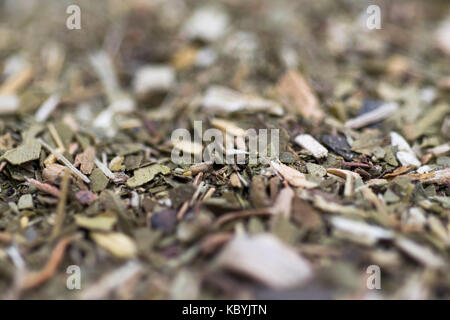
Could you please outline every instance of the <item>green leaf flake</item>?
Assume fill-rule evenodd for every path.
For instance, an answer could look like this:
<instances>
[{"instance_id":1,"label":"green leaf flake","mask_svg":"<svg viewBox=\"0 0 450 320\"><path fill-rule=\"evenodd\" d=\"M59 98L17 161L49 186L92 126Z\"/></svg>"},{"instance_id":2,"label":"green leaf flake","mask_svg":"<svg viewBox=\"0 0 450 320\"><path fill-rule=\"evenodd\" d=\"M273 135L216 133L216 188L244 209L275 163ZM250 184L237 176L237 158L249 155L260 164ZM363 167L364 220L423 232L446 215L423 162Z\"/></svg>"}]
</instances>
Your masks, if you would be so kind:
<instances>
[{"instance_id":1,"label":"green leaf flake","mask_svg":"<svg viewBox=\"0 0 450 320\"><path fill-rule=\"evenodd\" d=\"M134 176L127 181L127 185L132 188L143 185L144 184L152 180L155 176L156 175L160 173L164 174L164 175L169 173L170 172L170 168L166 166L158 164L154 164L147 167L141 168L134 171Z\"/></svg>"},{"instance_id":2,"label":"green leaf flake","mask_svg":"<svg viewBox=\"0 0 450 320\"><path fill-rule=\"evenodd\" d=\"M32 209L33 207L33 202L32 195L30 194L26 194L21 196L18 202L18 206L19 210L28 209Z\"/></svg>"},{"instance_id":3,"label":"green leaf flake","mask_svg":"<svg viewBox=\"0 0 450 320\"><path fill-rule=\"evenodd\" d=\"M10 163L14 165L19 165L29 161L39 159L41 149L41 145L38 141L34 139L27 140L28 141L16 148L8 151L1 158L6 160Z\"/></svg>"},{"instance_id":4,"label":"green leaf flake","mask_svg":"<svg viewBox=\"0 0 450 320\"><path fill-rule=\"evenodd\" d=\"M99 168L97 168L93 170L91 176L90 174L91 186L91 190L94 192L98 192L104 190L108 184L109 180Z\"/></svg>"}]
</instances>

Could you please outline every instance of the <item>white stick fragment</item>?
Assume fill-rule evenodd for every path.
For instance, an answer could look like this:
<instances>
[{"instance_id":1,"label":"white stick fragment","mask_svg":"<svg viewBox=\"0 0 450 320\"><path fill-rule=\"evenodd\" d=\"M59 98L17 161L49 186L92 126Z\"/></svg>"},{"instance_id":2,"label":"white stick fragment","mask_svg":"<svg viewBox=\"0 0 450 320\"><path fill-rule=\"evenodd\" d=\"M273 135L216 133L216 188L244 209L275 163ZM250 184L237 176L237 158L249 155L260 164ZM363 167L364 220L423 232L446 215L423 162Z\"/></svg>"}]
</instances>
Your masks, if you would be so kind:
<instances>
[{"instance_id":1,"label":"white stick fragment","mask_svg":"<svg viewBox=\"0 0 450 320\"><path fill-rule=\"evenodd\" d=\"M309 134L304 134L300 135L295 138L295 142L301 146L305 149L312 153L314 157L318 159L321 158L327 157L328 153L328 150Z\"/></svg>"},{"instance_id":2,"label":"white stick fragment","mask_svg":"<svg viewBox=\"0 0 450 320\"><path fill-rule=\"evenodd\" d=\"M102 161L103 165L107 166L107 156L106 152L102 152Z\"/></svg>"},{"instance_id":3,"label":"white stick fragment","mask_svg":"<svg viewBox=\"0 0 450 320\"><path fill-rule=\"evenodd\" d=\"M110 179L115 179L115 176L113 172L103 163L97 158L95 158L94 162L99 169Z\"/></svg>"},{"instance_id":4,"label":"white stick fragment","mask_svg":"<svg viewBox=\"0 0 450 320\"><path fill-rule=\"evenodd\" d=\"M131 207L136 209L139 208L140 201L139 196L139 195L136 191L132 191L131 196L131 198L130 203Z\"/></svg>"},{"instance_id":5,"label":"white stick fragment","mask_svg":"<svg viewBox=\"0 0 450 320\"><path fill-rule=\"evenodd\" d=\"M409 211L405 211L402 213L401 220L403 225L412 228L416 228L416 230L421 230L422 228L425 224L427 220L424 214L422 209L418 207L413 207L408 210Z\"/></svg>"},{"instance_id":6,"label":"white stick fragment","mask_svg":"<svg viewBox=\"0 0 450 320\"><path fill-rule=\"evenodd\" d=\"M444 20L442 21L434 33L434 38L437 45L440 49L448 55L450 56L450 16L449 16Z\"/></svg>"},{"instance_id":7,"label":"white stick fragment","mask_svg":"<svg viewBox=\"0 0 450 320\"><path fill-rule=\"evenodd\" d=\"M353 119L348 120L345 124L346 127L356 129L360 128L379 121L385 119L394 112L398 110L398 104L392 102L390 103L386 103L374 110L366 113Z\"/></svg>"},{"instance_id":8,"label":"white stick fragment","mask_svg":"<svg viewBox=\"0 0 450 320\"><path fill-rule=\"evenodd\" d=\"M120 91L119 83L114 70L113 63L110 57L104 52L100 51L89 56L90 61L95 71L99 77L104 87L107 92L108 97L110 101L114 100L113 96Z\"/></svg>"},{"instance_id":9,"label":"white stick fragment","mask_svg":"<svg viewBox=\"0 0 450 320\"><path fill-rule=\"evenodd\" d=\"M109 102L109 106L99 114L96 117L93 122L93 126L95 127L104 129L106 135L111 137L116 134L116 128L113 123L113 119L116 113L127 113L132 112L135 108L135 104L134 100L121 90L114 68L112 59L105 52L101 51L90 55L90 61L102 84L106 92Z\"/></svg>"},{"instance_id":10,"label":"white stick fragment","mask_svg":"<svg viewBox=\"0 0 450 320\"><path fill-rule=\"evenodd\" d=\"M361 238L365 238L369 243L373 243L381 239L391 239L394 237L394 233L378 226L371 225L361 222L341 217L333 217L331 222L334 227L341 232L349 234L355 237Z\"/></svg>"},{"instance_id":11,"label":"white stick fragment","mask_svg":"<svg viewBox=\"0 0 450 320\"><path fill-rule=\"evenodd\" d=\"M216 40L225 34L229 21L229 16L220 6L204 6L195 10L193 14L188 18L182 29L183 34L190 38L199 39L211 42Z\"/></svg>"},{"instance_id":12,"label":"white stick fragment","mask_svg":"<svg viewBox=\"0 0 450 320\"><path fill-rule=\"evenodd\" d=\"M235 149L226 149L226 154L229 155L234 155L249 154L249 152L247 151Z\"/></svg>"},{"instance_id":13,"label":"white stick fragment","mask_svg":"<svg viewBox=\"0 0 450 320\"><path fill-rule=\"evenodd\" d=\"M313 188L317 187L317 183L307 180L304 174L297 170L281 163L277 160L278 161L271 161L270 164L276 171L279 174L294 187L309 188Z\"/></svg>"},{"instance_id":14,"label":"white stick fragment","mask_svg":"<svg viewBox=\"0 0 450 320\"><path fill-rule=\"evenodd\" d=\"M12 94L9 94L5 95L0 95L0 115L5 115L14 114L17 110L19 106L19 99L16 95Z\"/></svg>"},{"instance_id":15,"label":"white stick fragment","mask_svg":"<svg viewBox=\"0 0 450 320\"><path fill-rule=\"evenodd\" d=\"M213 126L225 132L231 136L232 137L244 137L247 131L237 126L234 122L227 120L216 118L214 118L210 120L212 126Z\"/></svg>"},{"instance_id":16,"label":"white stick fragment","mask_svg":"<svg viewBox=\"0 0 450 320\"><path fill-rule=\"evenodd\" d=\"M92 124L94 127L101 128L111 128L112 126L112 122L115 112L109 108L107 108L98 114L96 118L94 120Z\"/></svg>"},{"instance_id":17,"label":"white stick fragment","mask_svg":"<svg viewBox=\"0 0 450 320\"><path fill-rule=\"evenodd\" d=\"M289 187L285 187L280 191L271 208L272 213L275 215L282 215L284 218L289 219L291 214L292 203L292 199L293 199L295 195L295 191L291 188Z\"/></svg>"},{"instance_id":18,"label":"white stick fragment","mask_svg":"<svg viewBox=\"0 0 450 320\"><path fill-rule=\"evenodd\" d=\"M172 67L165 65L147 65L137 70L135 77L133 81L133 88L135 93L140 96L143 96L153 91L167 91L173 84L175 80L175 73Z\"/></svg>"},{"instance_id":19,"label":"white stick fragment","mask_svg":"<svg viewBox=\"0 0 450 320\"><path fill-rule=\"evenodd\" d=\"M419 167L416 171L417 173L422 174L430 172L433 168L432 167L428 165L426 165Z\"/></svg>"},{"instance_id":20,"label":"white stick fragment","mask_svg":"<svg viewBox=\"0 0 450 320\"><path fill-rule=\"evenodd\" d=\"M183 151L184 152L191 154L199 155L203 152L203 148L202 144L195 141L191 141L182 140L174 142L174 149Z\"/></svg>"},{"instance_id":21,"label":"white stick fragment","mask_svg":"<svg viewBox=\"0 0 450 320\"><path fill-rule=\"evenodd\" d=\"M348 170L338 169L334 168L330 168L326 170L328 174L331 174L346 179L344 191L344 196L349 197L353 196L354 192L355 182L356 179L361 179L360 175L358 173Z\"/></svg>"},{"instance_id":22,"label":"white stick fragment","mask_svg":"<svg viewBox=\"0 0 450 320\"><path fill-rule=\"evenodd\" d=\"M41 106L36 113L35 118L37 122L45 122L50 115L55 109L59 103L60 101L60 97L58 94L54 94L48 98Z\"/></svg>"},{"instance_id":23,"label":"white stick fragment","mask_svg":"<svg viewBox=\"0 0 450 320\"><path fill-rule=\"evenodd\" d=\"M444 168L446 169L438 170L433 172L434 174L432 177L428 178L424 181L425 184L429 184L433 183L442 184L448 183L450 180L450 168Z\"/></svg>"},{"instance_id":24,"label":"white stick fragment","mask_svg":"<svg viewBox=\"0 0 450 320\"><path fill-rule=\"evenodd\" d=\"M436 157L442 156L443 155L449 152L450 152L450 143L446 143L435 147L428 150L428 152L430 152Z\"/></svg>"},{"instance_id":25,"label":"white stick fragment","mask_svg":"<svg viewBox=\"0 0 450 320\"><path fill-rule=\"evenodd\" d=\"M420 245L413 241L403 237L396 240L396 245L403 251L419 262L426 266L430 268L436 269L445 267L446 265L445 261L441 257L437 255L428 248Z\"/></svg>"},{"instance_id":26,"label":"white stick fragment","mask_svg":"<svg viewBox=\"0 0 450 320\"><path fill-rule=\"evenodd\" d=\"M89 183L90 183L90 179L73 166L68 159L63 156L63 155L56 150L55 150L40 138L37 138L38 142L55 156L58 160L62 162L76 175L81 178L84 182Z\"/></svg>"},{"instance_id":27,"label":"white stick fragment","mask_svg":"<svg viewBox=\"0 0 450 320\"><path fill-rule=\"evenodd\" d=\"M419 167L421 164L419 160L417 159L415 155L407 152L401 151L400 151L396 153L397 158L403 166L415 167Z\"/></svg>"},{"instance_id":28,"label":"white stick fragment","mask_svg":"<svg viewBox=\"0 0 450 320\"><path fill-rule=\"evenodd\" d=\"M245 234L238 234L227 244L218 259L218 262L220 266L248 276L265 284L275 289L286 289L296 287L301 285L313 276L313 271L308 261L303 258L292 249L271 234L262 234L251 237Z\"/></svg>"},{"instance_id":29,"label":"white stick fragment","mask_svg":"<svg viewBox=\"0 0 450 320\"><path fill-rule=\"evenodd\" d=\"M214 111L229 113L240 111L267 111L276 115L283 115L283 108L276 102L258 97L243 94L228 88L220 86L212 86L207 89L203 99L203 106L207 109Z\"/></svg>"},{"instance_id":30,"label":"white stick fragment","mask_svg":"<svg viewBox=\"0 0 450 320\"><path fill-rule=\"evenodd\" d=\"M119 268L105 275L98 281L84 290L80 296L80 298L84 300L101 299L105 298L109 294L114 290L118 288L125 283L129 281L138 275L142 271L142 266L138 262L134 261L130 261Z\"/></svg>"},{"instance_id":31,"label":"white stick fragment","mask_svg":"<svg viewBox=\"0 0 450 320\"><path fill-rule=\"evenodd\" d=\"M402 136L395 132L391 132L390 134L391 140L391 145L397 147L398 151L396 155L401 164L404 166L420 167L421 163L417 158L414 152L411 148L408 143Z\"/></svg>"}]
</instances>

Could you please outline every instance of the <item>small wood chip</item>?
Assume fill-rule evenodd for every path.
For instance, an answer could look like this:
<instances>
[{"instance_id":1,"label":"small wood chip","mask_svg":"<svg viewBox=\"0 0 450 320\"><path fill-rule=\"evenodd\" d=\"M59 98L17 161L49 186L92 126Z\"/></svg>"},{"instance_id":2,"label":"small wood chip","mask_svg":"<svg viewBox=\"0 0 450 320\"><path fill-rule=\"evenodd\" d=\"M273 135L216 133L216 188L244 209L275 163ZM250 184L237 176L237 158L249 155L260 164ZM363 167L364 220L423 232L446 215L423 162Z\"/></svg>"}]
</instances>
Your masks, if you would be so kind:
<instances>
[{"instance_id":1,"label":"small wood chip","mask_svg":"<svg viewBox=\"0 0 450 320\"><path fill-rule=\"evenodd\" d=\"M366 113L353 119L349 120L344 125L349 128L357 129L368 125L385 119L393 113L398 110L398 105L395 103L385 103L385 104L372 111Z\"/></svg>"},{"instance_id":2,"label":"small wood chip","mask_svg":"<svg viewBox=\"0 0 450 320\"><path fill-rule=\"evenodd\" d=\"M289 70L283 75L278 84L277 88L286 106L292 105L295 106L295 112L300 114L306 118L313 118L316 122L321 120L323 117L323 111L320 109L318 100L313 91L303 77L295 70Z\"/></svg>"},{"instance_id":3,"label":"small wood chip","mask_svg":"<svg viewBox=\"0 0 450 320\"><path fill-rule=\"evenodd\" d=\"M446 168L441 170L437 170L432 172L420 174L409 174L407 175L413 179L418 180L419 180L426 184L434 184L432 183L440 184L444 184L449 183L450 179L450 168Z\"/></svg>"},{"instance_id":4,"label":"small wood chip","mask_svg":"<svg viewBox=\"0 0 450 320\"><path fill-rule=\"evenodd\" d=\"M275 215L280 215L287 219L289 219L291 214L292 206L292 201L295 195L295 193L293 189L289 187L284 187L279 193L271 209L272 213Z\"/></svg>"},{"instance_id":5,"label":"small wood chip","mask_svg":"<svg viewBox=\"0 0 450 320\"><path fill-rule=\"evenodd\" d=\"M43 170L42 174L44 181L49 182L55 184L59 184L59 182L63 175L66 168L67 167L54 163L56 164L50 164L46 166Z\"/></svg>"},{"instance_id":6,"label":"small wood chip","mask_svg":"<svg viewBox=\"0 0 450 320\"><path fill-rule=\"evenodd\" d=\"M31 66L26 66L16 74L13 75L8 78L5 83L4 82L0 88L0 95L7 95L14 94L27 84L31 79L33 75L33 70Z\"/></svg>"},{"instance_id":7,"label":"small wood chip","mask_svg":"<svg viewBox=\"0 0 450 320\"><path fill-rule=\"evenodd\" d=\"M215 127L219 129L224 131L233 136L241 137L245 136L246 131L243 129L239 127L234 123L230 121L216 118L215 118L211 120L211 124Z\"/></svg>"},{"instance_id":8,"label":"small wood chip","mask_svg":"<svg viewBox=\"0 0 450 320\"><path fill-rule=\"evenodd\" d=\"M398 159L403 166L420 167L421 163L418 159L406 140L402 136L395 132L391 132L390 135L391 139L391 143L393 147L397 147L398 151L396 155Z\"/></svg>"},{"instance_id":9,"label":"small wood chip","mask_svg":"<svg viewBox=\"0 0 450 320\"><path fill-rule=\"evenodd\" d=\"M360 175L358 173L347 170L330 168L328 170L327 168L327 173L330 173L346 179L344 191L344 196L349 197L353 196L355 187L355 179L361 179Z\"/></svg>"},{"instance_id":10,"label":"small wood chip","mask_svg":"<svg viewBox=\"0 0 450 320\"><path fill-rule=\"evenodd\" d=\"M297 170L275 161L271 161L271 164L279 174L293 186L295 187L308 188L313 188L317 187L317 184L313 182L306 180L305 175Z\"/></svg>"},{"instance_id":11,"label":"small wood chip","mask_svg":"<svg viewBox=\"0 0 450 320\"><path fill-rule=\"evenodd\" d=\"M242 188L242 184L240 180L238 175L234 172L230 175L230 182L231 186L235 187L236 188Z\"/></svg>"},{"instance_id":12,"label":"small wood chip","mask_svg":"<svg viewBox=\"0 0 450 320\"><path fill-rule=\"evenodd\" d=\"M310 135L308 134L303 134L301 135L300 135L295 138L295 142L313 154L314 157L318 159L322 158L327 157L328 153L328 150Z\"/></svg>"},{"instance_id":13,"label":"small wood chip","mask_svg":"<svg viewBox=\"0 0 450 320\"><path fill-rule=\"evenodd\" d=\"M126 259L133 258L137 254L137 250L135 242L131 238L124 234L116 232L108 233L92 232L91 236L96 243L104 248L116 257Z\"/></svg>"},{"instance_id":14,"label":"small wood chip","mask_svg":"<svg viewBox=\"0 0 450 320\"><path fill-rule=\"evenodd\" d=\"M174 147L176 150L180 150L186 153L197 155L201 155L203 150L203 145L194 141L188 141L182 140L174 143Z\"/></svg>"},{"instance_id":15,"label":"small wood chip","mask_svg":"<svg viewBox=\"0 0 450 320\"><path fill-rule=\"evenodd\" d=\"M274 289L287 289L299 286L306 282L313 274L313 270L307 261L299 255L291 248L282 243L279 239L270 234L263 234L252 237L244 234L238 234L231 240L227 244L219 256L218 262L221 267L237 272L250 277Z\"/></svg>"},{"instance_id":16,"label":"small wood chip","mask_svg":"<svg viewBox=\"0 0 450 320\"><path fill-rule=\"evenodd\" d=\"M114 225L117 221L117 217L110 215L105 214L99 215L95 217L86 217L80 214L74 216L76 224L80 227L85 228L90 230L105 231L111 231Z\"/></svg>"},{"instance_id":17,"label":"small wood chip","mask_svg":"<svg viewBox=\"0 0 450 320\"><path fill-rule=\"evenodd\" d=\"M74 166L76 167L80 166L80 171L85 174L91 174L93 169L94 169L95 152L95 148L91 146L89 146L81 153L77 155L74 162Z\"/></svg>"},{"instance_id":18,"label":"small wood chip","mask_svg":"<svg viewBox=\"0 0 450 320\"><path fill-rule=\"evenodd\" d=\"M279 115L283 115L283 110L279 104L273 101L260 98L255 96L245 95L225 87L213 86L207 90L203 99L203 106L207 109L218 112L223 112L228 113L240 111L267 111L273 114Z\"/></svg>"}]
</instances>

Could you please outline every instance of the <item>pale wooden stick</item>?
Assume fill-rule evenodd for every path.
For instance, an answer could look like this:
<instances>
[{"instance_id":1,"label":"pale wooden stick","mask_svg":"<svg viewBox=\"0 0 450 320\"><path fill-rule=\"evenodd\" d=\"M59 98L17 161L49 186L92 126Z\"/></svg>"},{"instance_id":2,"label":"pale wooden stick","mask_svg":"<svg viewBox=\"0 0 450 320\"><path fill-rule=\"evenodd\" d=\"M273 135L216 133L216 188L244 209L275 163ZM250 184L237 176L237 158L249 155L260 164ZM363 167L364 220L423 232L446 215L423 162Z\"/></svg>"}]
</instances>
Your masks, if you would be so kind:
<instances>
[{"instance_id":1,"label":"pale wooden stick","mask_svg":"<svg viewBox=\"0 0 450 320\"><path fill-rule=\"evenodd\" d=\"M40 138L38 138L39 143L43 146L49 151L56 156L57 159L62 162L76 175L81 178L84 182L89 183L90 183L90 179L73 166L67 158L66 158L60 153L56 150L55 150Z\"/></svg>"},{"instance_id":2,"label":"pale wooden stick","mask_svg":"<svg viewBox=\"0 0 450 320\"><path fill-rule=\"evenodd\" d=\"M98 159L96 158L95 157L94 162L97 166L107 177L111 179L115 179L115 176L113 172L105 165Z\"/></svg>"}]
</instances>

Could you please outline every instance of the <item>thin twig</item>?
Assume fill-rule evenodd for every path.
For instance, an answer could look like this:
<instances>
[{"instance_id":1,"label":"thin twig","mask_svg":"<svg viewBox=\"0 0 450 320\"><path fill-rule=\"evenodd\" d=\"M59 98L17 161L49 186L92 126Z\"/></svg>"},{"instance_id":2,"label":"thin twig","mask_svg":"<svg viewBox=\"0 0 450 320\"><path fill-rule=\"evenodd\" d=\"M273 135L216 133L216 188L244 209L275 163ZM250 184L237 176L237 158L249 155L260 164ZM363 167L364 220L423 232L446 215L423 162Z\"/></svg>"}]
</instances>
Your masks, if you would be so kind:
<instances>
[{"instance_id":1,"label":"thin twig","mask_svg":"<svg viewBox=\"0 0 450 320\"><path fill-rule=\"evenodd\" d=\"M24 280L21 286L21 290L27 290L38 286L42 284L52 277L52 276L56 271L58 266L62 260L65 250L72 240L72 237L63 237L57 244L54 249L46 265L39 271L30 273L26 275Z\"/></svg>"},{"instance_id":2,"label":"thin twig","mask_svg":"<svg viewBox=\"0 0 450 320\"><path fill-rule=\"evenodd\" d=\"M50 194L54 196L59 198L61 195L61 194L60 190L53 186L49 184L41 182L37 180L29 178L26 178L27 182L33 185L37 188L42 191Z\"/></svg>"},{"instance_id":3,"label":"thin twig","mask_svg":"<svg viewBox=\"0 0 450 320\"><path fill-rule=\"evenodd\" d=\"M55 224L52 233L52 238L55 239L60 234L63 224L65 216L65 209L67 198L69 183L70 174L68 170L66 169L65 168L61 186L61 194L58 205L57 209L56 218Z\"/></svg>"},{"instance_id":4,"label":"thin twig","mask_svg":"<svg viewBox=\"0 0 450 320\"><path fill-rule=\"evenodd\" d=\"M36 139L49 151L56 156L57 159L62 162L75 174L82 179L85 183L90 183L90 179L73 166L67 158L66 158L60 153L56 150L55 150L40 138Z\"/></svg>"}]
</instances>

